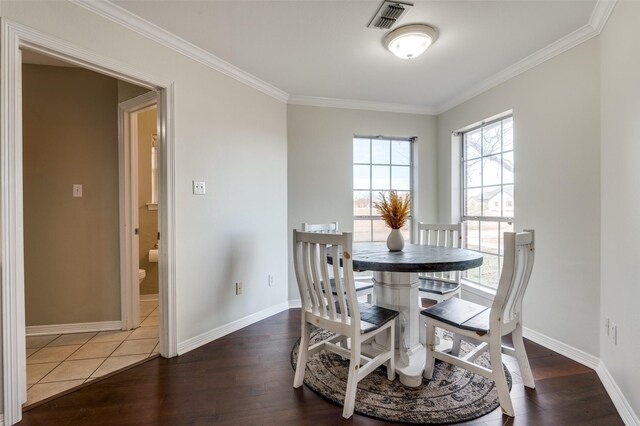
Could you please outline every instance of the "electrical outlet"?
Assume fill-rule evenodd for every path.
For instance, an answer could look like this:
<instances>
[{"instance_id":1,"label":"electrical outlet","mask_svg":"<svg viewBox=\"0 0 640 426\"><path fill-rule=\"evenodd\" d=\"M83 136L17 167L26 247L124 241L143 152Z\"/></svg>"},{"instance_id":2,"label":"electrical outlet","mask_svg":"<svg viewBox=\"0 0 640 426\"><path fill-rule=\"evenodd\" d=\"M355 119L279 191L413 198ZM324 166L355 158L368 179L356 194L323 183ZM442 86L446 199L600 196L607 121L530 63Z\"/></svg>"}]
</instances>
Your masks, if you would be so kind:
<instances>
[{"instance_id":1,"label":"electrical outlet","mask_svg":"<svg viewBox=\"0 0 640 426\"><path fill-rule=\"evenodd\" d=\"M73 197L82 197L82 185L80 184L73 184L73 189L72 194L73 192Z\"/></svg>"},{"instance_id":2,"label":"electrical outlet","mask_svg":"<svg viewBox=\"0 0 640 426\"><path fill-rule=\"evenodd\" d=\"M193 194L196 195L205 195L206 193L206 186L204 181L195 181L194 179L193 184Z\"/></svg>"},{"instance_id":3,"label":"electrical outlet","mask_svg":"<svg viewBox=\"0 0 640 426\"><path fill-rule=\"evenodd\" d=\"M235 283L236 289L236 295L238 295L242 294L243 290L243 286L242 282L237 282Z\"/></svg>"},{"instance_id":4,"label":"electrical outlet","mask_svg":"<svg viewBox=\"0 0 640 426\"><path fill-rule=\"evenodd\" d=\"M268 277L268 285L269 287L273 286L274 282L274 276L271 274L269 274Z\"/></svg>"}]
</instances>

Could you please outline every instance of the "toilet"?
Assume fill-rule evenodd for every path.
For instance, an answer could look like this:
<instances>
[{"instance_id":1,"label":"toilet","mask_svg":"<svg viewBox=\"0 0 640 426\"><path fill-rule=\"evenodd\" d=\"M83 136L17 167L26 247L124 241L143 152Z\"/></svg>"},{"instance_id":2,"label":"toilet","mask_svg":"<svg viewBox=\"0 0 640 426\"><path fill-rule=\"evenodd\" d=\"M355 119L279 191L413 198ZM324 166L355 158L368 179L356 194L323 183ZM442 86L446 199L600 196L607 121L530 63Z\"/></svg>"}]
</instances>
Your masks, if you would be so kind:
<instances>
[{"instance_id":1,"label":"toilet","mask_svg":"<svg viewBox=\"0 0 640 426\"><path fill-rule=\"evenodd\" d=\"M146 271L143 269L139 269L139 284L143 281L146 276Z\"/></svg>"}]
</instances>

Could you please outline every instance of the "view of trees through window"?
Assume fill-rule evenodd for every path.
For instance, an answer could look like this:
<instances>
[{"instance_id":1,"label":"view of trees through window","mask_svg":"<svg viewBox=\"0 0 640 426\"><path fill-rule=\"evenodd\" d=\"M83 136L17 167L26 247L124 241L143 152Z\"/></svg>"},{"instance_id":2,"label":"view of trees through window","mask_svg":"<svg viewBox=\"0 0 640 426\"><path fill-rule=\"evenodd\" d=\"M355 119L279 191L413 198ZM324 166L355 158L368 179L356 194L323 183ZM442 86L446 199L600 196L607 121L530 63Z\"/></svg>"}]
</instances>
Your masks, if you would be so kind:
<instances>
[{"instance_id":1,"label":"view of trees through window","mask_svg":"<svg viewBox=\"0 0 640 426\"><path fill-rule=\"evenodd\" d=\"M373 204L379 200L380 191L396 190L399 194L409 193L412 200L412 139L396 139L380 137L354 137L353 142L353 189L354 241L386 241L389 232ZM410 219L402 230L406 241L410 241Z\"/></svg>"},{"instance_id":2,"label":"view of trees through window","mask_svg":"<svg viewBox=\"0 0 640 426\"><path fill-rule=\"evenodd\" d=\"M465 272L463 276L468 280L489 287L497 287L502 266L503 250L502 237L503 233L513 231L514 203L513 121L513 117L507 117L464 132L462 139L462 186L462 215L464 240L463 247L481 252L484 258L483 266Z\"/></svg>"}]
</instances>

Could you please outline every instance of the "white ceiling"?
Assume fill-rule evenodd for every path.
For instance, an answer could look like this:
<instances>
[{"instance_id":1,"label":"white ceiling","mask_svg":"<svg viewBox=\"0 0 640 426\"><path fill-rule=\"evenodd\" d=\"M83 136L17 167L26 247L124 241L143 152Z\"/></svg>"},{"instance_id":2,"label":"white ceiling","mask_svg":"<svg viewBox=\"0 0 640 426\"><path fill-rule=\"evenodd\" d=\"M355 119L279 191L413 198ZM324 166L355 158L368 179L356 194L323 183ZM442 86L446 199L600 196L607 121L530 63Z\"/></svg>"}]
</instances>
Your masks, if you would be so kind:
<instances>
[{"instance_id":1,"label":"white ceiling","mask_svg":"<svg viewBox=\"0 0 640 426\"><path fill-rule=\"evenodd\" d=\"M382 40L387 31L366 28L382 0L330 1L219 0L215 1L136 1L126 0L113 3L199 47L295 97L316 97L413 106L436 111L522 60L588 24L597 2L593 0L545 1L506 0L500 1L418 1L399 24L426 23L437 28L440 34L436 43L421 57L411 60L400 60L382 47Z\"/></svg>"}]
</instances>

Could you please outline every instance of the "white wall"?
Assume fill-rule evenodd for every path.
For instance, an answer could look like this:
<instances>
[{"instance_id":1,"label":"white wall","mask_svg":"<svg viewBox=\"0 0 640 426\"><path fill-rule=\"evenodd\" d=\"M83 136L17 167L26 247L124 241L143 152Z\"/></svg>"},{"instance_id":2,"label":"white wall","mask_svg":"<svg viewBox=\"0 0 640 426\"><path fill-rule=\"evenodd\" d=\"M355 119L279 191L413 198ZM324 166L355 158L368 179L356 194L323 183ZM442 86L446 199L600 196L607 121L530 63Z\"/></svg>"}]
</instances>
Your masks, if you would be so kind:
<instances>
[{"instance_id":1,"label":"white wall","mask_svg":"<svg viewBox=\"0 0 640 426\"><path fill-rule=\"evenodd\" d=\"M600 336L601 358L635 412L640 414L640 369L637 364L640 357L640 310L637 305L640 298L640 288L637 267L640 256L640 245L637 240L640 235L640 169L638 161L640 157L640 54L636 43L640 36L640 2L618 2L601 36L602 114L601 166L602 170L601 290L600 324L608 317L618 325L618 344L614 345L608 338L602 326Z\"/></svg>"},{"instance_id":2,"label":"white wall","mask_svg":"<svg viewBox=\"0 0 640 426\"><path fill-rule=\"evenodd\" d=\"M175 82L176 200L176 259L178 343L197 335L287 300L287 162L286 105L241 83L69 2L12 2L2 1L2 16L143 71ZM206 180L207 193L204 197L191 195L192 180ZM244 281L244 295L235 296L234 281ZM268 273L275 274L275 286L268 287Z\"/></svg>"},{"instance_id":3,"label":"white wall","mask_svg":"<svg viewBox=\"0 0 640 426\"><path fill-rule=\"evenodd\" d=\"M515 149L515 229L532 228L536 230L536 257L533 273L524 303L525 326L596 356L599 350L598 337L600 231L599 90L598 41L591 40L438 116L439 200L439 220L448 222L455 212L451 212L451 132L499 113L513 109Z\"/></svg>"},{"instance_id":4,"label":"white wall","mask_svg":"<svg viewBox=\"0 0 640 426\"><path fill-rule=\"evenodd\" d=\"M351 231L353 227L352 192L353 172L353 135L378 135L404 137L418 136L414 151L415 171L414 182L416 199L414 207L417 221L435 221L437 214L436 181L437 177L436 134L435 117L431 116L319 107L288 105L288 182L289 204L288 235L303 222L324 223L337 220L344 231ZM300 299L292 267L289 272L289 299Z\"/></svg>"}]
</instances>

